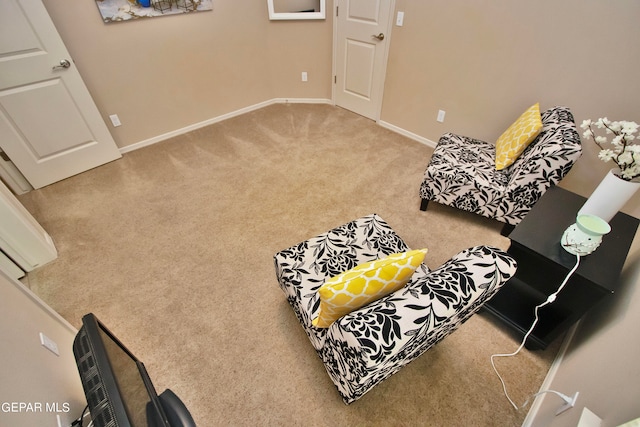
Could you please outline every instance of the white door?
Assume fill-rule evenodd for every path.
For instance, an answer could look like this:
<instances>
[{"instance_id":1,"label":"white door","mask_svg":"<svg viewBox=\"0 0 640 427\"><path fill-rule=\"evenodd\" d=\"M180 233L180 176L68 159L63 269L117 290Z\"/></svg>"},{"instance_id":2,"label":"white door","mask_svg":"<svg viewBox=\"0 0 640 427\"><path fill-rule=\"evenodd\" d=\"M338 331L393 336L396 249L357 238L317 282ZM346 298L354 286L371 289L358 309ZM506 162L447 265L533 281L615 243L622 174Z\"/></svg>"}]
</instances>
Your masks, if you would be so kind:
<instances>
[{"instance_id":1,"label":"white door","mask_svg":"<svg viewBox=\"0 0 640 427\"><path fill-rule=\"evenodd\" d=\"M29 272L57 258L58 253L51 237L12 194L4 184L0 181L0 251L8 257L24 271ZM0 269L8 273L12 270L6 269L7 264L0 258Z\"/></svg>"},{"instance_id":2,"label":"white door","mask_svg":"<svg viewBox=\"0 0 640 427\"><path fill-rule=\"evenodd\" d=\"M0 0L0 147L7 155L34 188L39 188L119 158L121 155L44 6L40 0Z\"/></svg>"},{"instance_id":3,"label":"white door","mask_svg":"<svg viewBox=\"0 0 640 427\"><path fill-rule=\"evenodd\" d=\"M392 0L336 0L336 23L334 97L336 105L340 106L374 120L378 120L381 108L391 23L391 16L393 12Z\"/></svg>"}]
</instances>

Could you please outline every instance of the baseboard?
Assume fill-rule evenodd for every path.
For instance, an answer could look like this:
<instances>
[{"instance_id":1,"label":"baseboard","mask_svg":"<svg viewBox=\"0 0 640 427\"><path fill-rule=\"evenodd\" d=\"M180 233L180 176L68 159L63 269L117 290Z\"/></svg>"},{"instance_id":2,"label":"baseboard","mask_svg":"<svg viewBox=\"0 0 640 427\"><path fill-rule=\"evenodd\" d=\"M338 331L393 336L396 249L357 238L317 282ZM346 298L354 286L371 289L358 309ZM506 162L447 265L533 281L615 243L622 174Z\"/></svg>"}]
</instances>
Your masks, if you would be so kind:
<instances>
[{"instance_id":1,"label":"baseboard","mask_svg":"<svg viewBox=\"0 0 640 427\"><path fill-rule=\"evenodd\" d=\"M327 104L332 105L334 104L331 99L315 98L276 98L271 100L271 104L282 103L301 103L322 104Z\"/></svg>"},{"instance_id":2,"label":"baseboard","mask_svg":"<svg viewBox=\"0 0 640 427\"><path fill-rule=\"evenodd\" d=\"M328 104L333 105L333 101L329 99L317 98L275 98L262 102L194 124L154 137L123 147L118 150L123 154L187 133L209 125L213 124L250 112L275 104L298 103ZM377 121L378 125L433 148L437 145L435 142L416 134L384 121Z\"/></svg>"},{"instance_id":3,"label":"baseboard","mask_svg":"<svg viewBox=\"0 0 640 427\"><path fill-rule=\"evenodd\" d=\"M253 111L263 108L270 105L281 103L305 103L328 104L333 104L332 100L326 99L304 98L276 98L262 102L228 113L197 123L154 137L120 148L119 150L121 154L136 150L198 129L216 123Z\"/></svg>"},{"instance_id":4,"label":"baseboard","mask_svg":"<svg viewBox=\"0 0 640 427\"><path fill-rule=\"evenodd\" d=\"M381 120L377 123L383 127L397 133L409 138L426 145L432 148L436 148L436 142L430 140L421 136L389 123Z\"/></svg>"},{"instance_id":5,"label":"baseboard","mask_svg":"<svg viewBox=\"0 0 640 427\"><path fill-rule=\"evenodd\" d=\"M539 390L540 391L549 390L559 368L574 337L580 323L580 320L571 327L565 336L557 355L552 364ZM524 427L528 427L532 426L547 394L541 394L536 397L522 425Z\"/></svg>"}]
</instances>

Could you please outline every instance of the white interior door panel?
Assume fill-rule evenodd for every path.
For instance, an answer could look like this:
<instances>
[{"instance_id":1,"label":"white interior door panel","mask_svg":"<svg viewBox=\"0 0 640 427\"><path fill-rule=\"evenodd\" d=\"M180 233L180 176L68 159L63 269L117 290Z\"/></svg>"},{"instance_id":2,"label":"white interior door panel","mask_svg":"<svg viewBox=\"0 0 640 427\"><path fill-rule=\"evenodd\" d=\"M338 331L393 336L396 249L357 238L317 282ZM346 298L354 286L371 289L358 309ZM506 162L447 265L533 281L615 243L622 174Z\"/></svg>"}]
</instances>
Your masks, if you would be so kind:
<instances>
[{"instance_id":1,"label":"white interior door panel","mask_svg":"<svg viewBox=\"0 0 640 427\"><path fill-rule=\"evenodd\" d=\"M378 120L381 107L389 39L391 15L393 13L392 0L338 0L336 4L336 10L335 75L335 88L334 94L336 105L340 106L372 119Z\"/></svg>"},{"instance_id":2,"label":"white interior door panel","mask_svg":"<svg viewBox=\"0 0 640 427\"><path fill-rule=\"evenodd\" d=\"M49 16L40 0L3 0L0 4L0 147L34 188L38 188L122 157L109 131Z\"/></svg>"}]
</instances>

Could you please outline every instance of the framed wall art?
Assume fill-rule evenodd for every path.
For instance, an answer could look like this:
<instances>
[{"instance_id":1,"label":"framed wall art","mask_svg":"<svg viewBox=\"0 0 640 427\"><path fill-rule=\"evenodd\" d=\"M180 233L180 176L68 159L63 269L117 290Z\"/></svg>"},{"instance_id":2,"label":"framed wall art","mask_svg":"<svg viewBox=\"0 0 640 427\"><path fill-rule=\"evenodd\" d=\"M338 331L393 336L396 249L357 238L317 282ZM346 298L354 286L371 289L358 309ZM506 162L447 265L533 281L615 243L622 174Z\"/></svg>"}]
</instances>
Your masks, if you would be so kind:
<instances>
[{"instance_id":1,"label":"framed wall art","mask_svg":"<svg viewBox=\"0 0 640 427\"><path fill-rule=\"evenodd\" d=\"M133 20L141 18L145 18L168 15L212 10L212 0L95 0L104 22L107 23Z\"/></svg>"}]
</instances>

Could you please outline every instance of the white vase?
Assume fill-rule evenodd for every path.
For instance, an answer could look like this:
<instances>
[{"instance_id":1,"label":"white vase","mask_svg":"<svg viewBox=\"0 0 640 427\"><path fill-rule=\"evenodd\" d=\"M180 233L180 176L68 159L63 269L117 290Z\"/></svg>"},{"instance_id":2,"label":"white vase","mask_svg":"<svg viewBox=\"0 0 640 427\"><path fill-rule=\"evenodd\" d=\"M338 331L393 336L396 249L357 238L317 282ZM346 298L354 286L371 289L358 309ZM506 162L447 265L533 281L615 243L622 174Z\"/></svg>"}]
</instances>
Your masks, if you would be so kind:
<instances>
[{"instance_id":1,"label":"white vase","mask_svg":"<svg viewBox=\"0 0 640 427\"><path fill-rule=\"evenodd\" d=\"M609 223L613 216L621 209L640 187L640 182L632 181L626 181L616 176L620 171L618 168L610 170L579 211L577 215L588 214L597 216Z\"/></svg>"}]
</instances>

